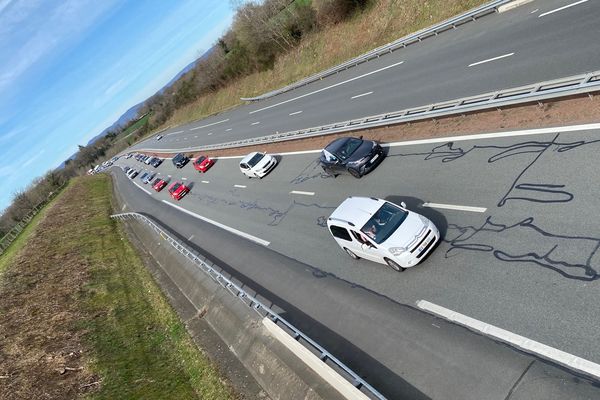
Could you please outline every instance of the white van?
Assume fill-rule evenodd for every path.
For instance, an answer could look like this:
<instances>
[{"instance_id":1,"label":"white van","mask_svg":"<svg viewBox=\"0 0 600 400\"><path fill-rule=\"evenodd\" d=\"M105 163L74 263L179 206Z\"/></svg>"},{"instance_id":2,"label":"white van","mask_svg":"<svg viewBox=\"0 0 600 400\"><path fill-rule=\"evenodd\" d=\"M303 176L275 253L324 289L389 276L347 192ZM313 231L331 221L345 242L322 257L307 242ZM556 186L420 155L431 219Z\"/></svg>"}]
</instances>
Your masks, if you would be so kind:
<instances>
[{"instance_id":1,"label":"white van","mask_svg":"<svg viewBox=\"0 0 600 400\"><path fill-rule=\"evenodd\" d=\"M404 202L400 206L384 200L372 197L350 197L340 204L328 219L327 224L330 232L340 247L351 257L355 259L363 258L387 265L397 271L402 271L419 263L435 246L440 239L439 231L429 219L417 213L407 210Z\"/></svg>"}]
</instances>

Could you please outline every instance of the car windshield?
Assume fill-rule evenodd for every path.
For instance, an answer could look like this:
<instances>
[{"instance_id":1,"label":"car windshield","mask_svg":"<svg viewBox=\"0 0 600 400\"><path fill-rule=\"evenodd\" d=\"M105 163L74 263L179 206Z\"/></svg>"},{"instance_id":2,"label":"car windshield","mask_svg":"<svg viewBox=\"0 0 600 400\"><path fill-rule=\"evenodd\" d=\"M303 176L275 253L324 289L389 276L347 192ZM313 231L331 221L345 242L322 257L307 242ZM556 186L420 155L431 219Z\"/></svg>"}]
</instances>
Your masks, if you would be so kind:
<instances>
[{"instance_id":1,"label":"car windshield","mask_svg":"<svg viewBox=\"0 0 600 400\"><path fill-rule=\"evenodd\" d=\"M178 183L174 184L171 188L170 191L173 193L182 185Z\"/></svg>"},{"instance_id":2,"label":"car windshield","mask_svg":"<svg viewBox=\"0 0 600 400\"><path fill-rule=\"evenodd\" d=\"M153 183L154 186L158 184L161 180L160 178L157 178Z\"/></svg>"},{"instance_id":3,"label":"car windshield","mask_svg":"<svg viewBox=\"0 0 600 400\"><path fill-rule=\"evenodd\" d=\"M206 158L205 156L201 156L197 158L196 162L197 164L201 164Z\"/></svg>"},{"instance_id":4,"label":"car windshield","mask_svg":"<svg viewBox=\"0 0 600 400\"><path fill-rule=\"evenodd\" d=\"M183 154L180 153L176 155L173 159L173 160L177 162L181 160L183 158Z\"/></svg>"},{"instance_id":5,"label":"car windshield","mask_svg":"<svg viewBox=\"0 0 600 400\"><path fill-rule=\"evenodd\" d=\"M264 156L263 154L259 153L258 153L252 157L247 163L250 167L252 167L256 165Z\"/></svg>"},{"instance_id":6,"label":"car windshield","mask_svg":"<svg viewBox=\"0 0 600 400\"><path fill-rule=\"evenodd\" d=\"M342 146L341 144L340 148L335 151L336 156L343 161L349 158L363 142L361 139L353 138L349 138Z\"/></svg>"},{"instance_id":7,"label":"car windshield","mask_svg":"<svg viewBox=\"0 0 600 400\"><path fill-rule=\"evenodd\" d=\"M361 229L361 231L378 244L382 243L392 235L404 221L409 213L390 203L386 202Z\"/></svg>"}]
</instances>

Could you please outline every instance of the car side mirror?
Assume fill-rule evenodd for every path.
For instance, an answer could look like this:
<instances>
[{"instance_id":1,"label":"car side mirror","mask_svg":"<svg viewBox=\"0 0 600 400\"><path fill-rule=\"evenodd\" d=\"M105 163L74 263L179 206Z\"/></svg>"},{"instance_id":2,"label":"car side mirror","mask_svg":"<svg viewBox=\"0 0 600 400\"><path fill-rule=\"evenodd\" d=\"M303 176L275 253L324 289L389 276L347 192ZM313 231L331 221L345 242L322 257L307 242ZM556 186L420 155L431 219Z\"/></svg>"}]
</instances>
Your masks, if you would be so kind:
<instances>
[{"instance_id":1,"label":"car side mirror","mask_svg":"<svg viewBox=\"0 0 600 400\"><path fill-rule=\"evenodd\" d=\"M401 207L406 209L407 207L406 203L404 202L402 202L400 203Z\"/></svg>"}]
</instances>

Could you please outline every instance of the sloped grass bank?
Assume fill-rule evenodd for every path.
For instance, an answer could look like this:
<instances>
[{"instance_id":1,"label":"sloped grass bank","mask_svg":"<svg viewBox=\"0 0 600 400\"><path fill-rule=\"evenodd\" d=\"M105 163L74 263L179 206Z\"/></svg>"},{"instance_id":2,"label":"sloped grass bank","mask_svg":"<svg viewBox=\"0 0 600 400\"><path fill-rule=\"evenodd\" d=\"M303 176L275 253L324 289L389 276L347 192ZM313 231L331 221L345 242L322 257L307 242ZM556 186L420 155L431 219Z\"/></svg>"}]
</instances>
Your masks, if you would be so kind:
<instances>
[{"instance_id":1,"label":"sloped grass bank","mask_svg":"<svg viewBox=\"0 0 600 400\"><path fill-rule=\"evenodd\" d=\"M48 210L20 251L9 260L0 281L0 377L0 399L72 398L84 396L93 399L137 398L152 399L234 399L236 395L203 353L196 348L183 325L164 297L118 225L110 219L110 180L106 175L76 178Z\"/></svg>"},{"instance_id":2,"label":"sloped grass bank","mask_svg":"<svg viewBox=\"0 0 600 400\"><path fill-rule=\"evenodd\" d=\"M272 69L250 75L233 82L219 90L175 111L174 115L165 123L164 127L184 124L231 108L242 103L240 97L255 96L279 88L336 65L399 38L435 24L485 3L487 0L373 0L370 6L347 21L331 26L326 27L303 38L300 45L278 59Z\"/></svg>"}]
</instances>

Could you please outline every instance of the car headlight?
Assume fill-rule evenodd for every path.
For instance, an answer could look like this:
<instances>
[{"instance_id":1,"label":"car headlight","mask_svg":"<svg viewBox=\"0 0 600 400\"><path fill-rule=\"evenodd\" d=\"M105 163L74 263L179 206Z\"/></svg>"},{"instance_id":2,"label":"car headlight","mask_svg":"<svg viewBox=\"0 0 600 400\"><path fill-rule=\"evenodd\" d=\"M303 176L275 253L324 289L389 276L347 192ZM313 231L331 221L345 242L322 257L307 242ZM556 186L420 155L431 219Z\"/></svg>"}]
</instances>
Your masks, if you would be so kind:
<instances>
[{"instance_id":1,"label":"car headlight","mask_svg":"<svg viewBox=\"0 0 600 400\"><path fill-rule=\"evenodd\" d=\"M389 249L389 250L391 254L398 257L400 256L407 251L407 249L402 247L393 247Z\"/></svg>"}]
</instances>

